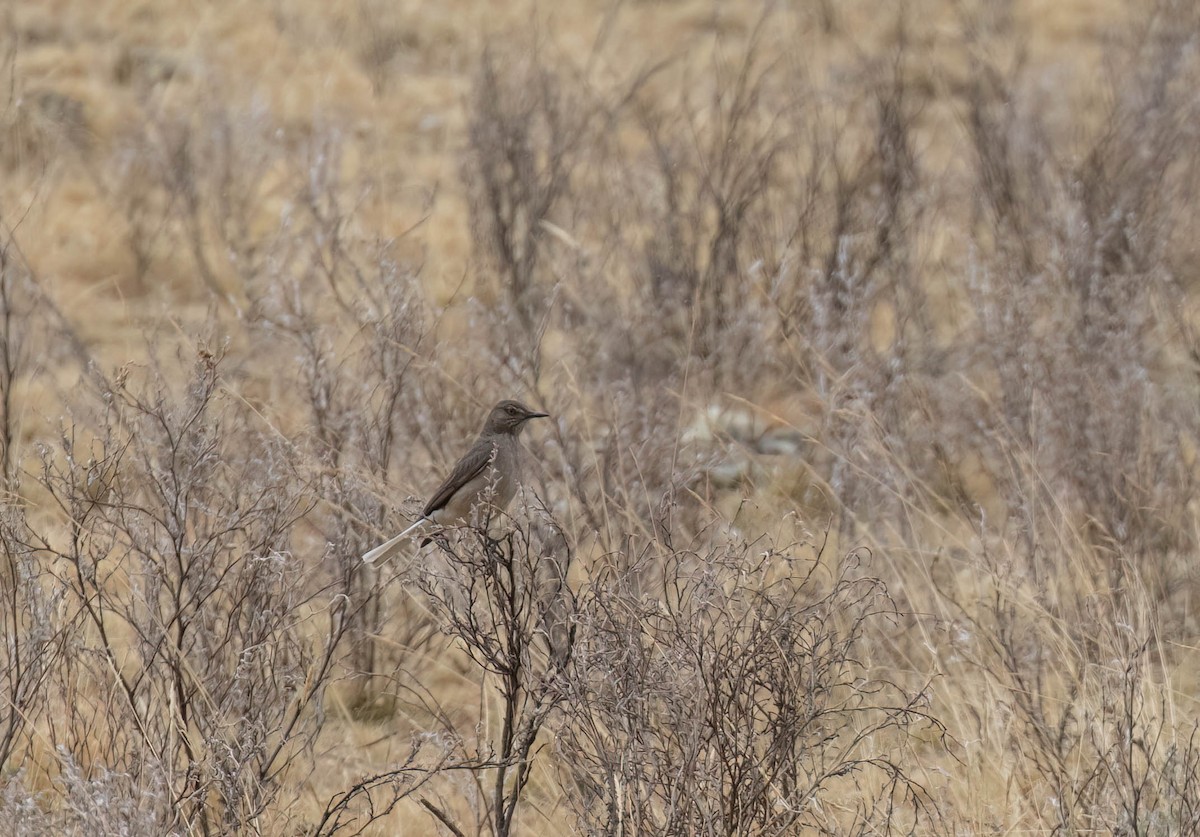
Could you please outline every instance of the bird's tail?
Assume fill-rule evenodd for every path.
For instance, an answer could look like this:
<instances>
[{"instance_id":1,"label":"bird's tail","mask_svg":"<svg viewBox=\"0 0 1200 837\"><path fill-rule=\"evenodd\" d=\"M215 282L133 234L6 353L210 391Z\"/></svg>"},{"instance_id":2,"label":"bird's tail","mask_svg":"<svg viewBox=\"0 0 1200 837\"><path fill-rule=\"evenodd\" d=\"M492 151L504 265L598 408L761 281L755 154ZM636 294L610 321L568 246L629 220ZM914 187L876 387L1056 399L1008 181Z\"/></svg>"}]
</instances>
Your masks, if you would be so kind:
<instances>
[{"instance_id":1,"label":"bird's tail","mask_svg":"<svg viewBox=\"0 0 1200 837\"><path fill-rule=\"evenodd\" d=\"M429 518L421 517L404 531L366 553L362 557L362 562L370 564L389 557L394 554L407 536L426 522Z\"/></svg>"}]
</instances>

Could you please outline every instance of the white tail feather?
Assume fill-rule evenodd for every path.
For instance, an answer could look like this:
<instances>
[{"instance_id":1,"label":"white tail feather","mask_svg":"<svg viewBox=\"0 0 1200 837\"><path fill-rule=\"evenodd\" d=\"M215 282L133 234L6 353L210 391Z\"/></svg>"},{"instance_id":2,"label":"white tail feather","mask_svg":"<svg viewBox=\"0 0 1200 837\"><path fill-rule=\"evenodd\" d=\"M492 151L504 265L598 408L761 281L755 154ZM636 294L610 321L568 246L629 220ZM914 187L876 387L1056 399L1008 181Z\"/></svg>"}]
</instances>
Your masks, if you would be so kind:
<instances>
[{"instance_id":1,"label":"white tail feather","mask_svg":"<svg viewBox=\"0 0 1200 837\"><path fill-rule=\"evenodd\" d=\"M391 556L410 533L427 522L428 518L422 517L399 534L366 553L362 557L362 561L369 564Z\"/></svg>"}]
</instances>

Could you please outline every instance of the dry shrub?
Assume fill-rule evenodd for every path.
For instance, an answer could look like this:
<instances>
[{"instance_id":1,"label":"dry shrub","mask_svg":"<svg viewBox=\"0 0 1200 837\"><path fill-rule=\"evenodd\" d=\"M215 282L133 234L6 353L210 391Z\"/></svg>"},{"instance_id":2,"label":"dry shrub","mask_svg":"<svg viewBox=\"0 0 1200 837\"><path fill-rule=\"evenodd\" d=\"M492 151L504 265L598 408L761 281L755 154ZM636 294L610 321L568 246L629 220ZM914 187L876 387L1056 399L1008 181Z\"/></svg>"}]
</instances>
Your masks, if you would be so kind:
<instances>
[{"instance_id":1,"label":"dry shrub","mask_svg":"<svg viewBox=\"0 0 1200 837\"><path fill-rule=\"evenodd\" d=\"M90 414L78 414L55 447L43 448L40 484L68 530L24 518L7 536L23 550L36 551L56 589L72 601L69 677L57 678L44 698L59 709L39 721L40 733L56 750L66 783L73 773L84 783L104 774L148 798L136 813L146 827L230 833L260 819L277 800L281 781L298 760L312 759L309 748L319 727L312 708L319 703L343 628L343 604L328 599L320 566L300 561L290 550L292 528L310 510L305 484L294 470L292 446L255 428L256 421L219 388L220 349L201 349L192 364L157 364L146 370L122 370L112 382L97 377ZM184 387L168 384L183 373ZM83 442L84 427L95 442Z\"/></svg>"},{"instance_id":2,"label":"dry shrub","mask_svg":"<svg viewBox=\"0 0 1200 837\"><path fill-rule=\"evenodd\" d=\"M1184 303L1188 276L1180 270L1177 225L1189 216L1198 180L1184 138L1196 130L1200 114L1187 95L1198 70L1188 46L1199 31L1193 12L1165 3L1158 16L1134 35L1126 58L1114 67L1111 100L1097 127L1072 146L1061 142L1017 77L980 61L967 106L985 221L976 236L978 256L968 268L980 339L967 357L998 383L973 410L985 432L963 425L971 446L995 458L1012 517L1023 529L1055 527L1061 510L1089 529L1091 540L1142 562L1192 546L1186 503L1195 478L1180 445L1199 430L1191 386L1181 378L1179 353L1190 338L1187 324L1174 314ZM954 429L956 416L944 410L938 418ZM1044 520L1034 508L1051 509Z\"/></svg>"},{"instance_id":3,"label":"dry shrub","mask_svg":"<svg viewBox=\"0 0 1200 837\"><path fill-rule=\"evenodd\" d=\"M863 659L865 638L897 615L882 580L869 575L867 557L858 553L832 559L818 546L722 540L713 529L689 544L674 544L666 521L656 541L634 538L592 570L592 579L582 588L568 700L555 746L575 789L569 798L584 834L789 834L814 829L856 834L930 829L939 821L936 807L908 765L908 737L922 726L945 732L929 714L923 696L869 673Z\"/></svg>"}]
</instances>

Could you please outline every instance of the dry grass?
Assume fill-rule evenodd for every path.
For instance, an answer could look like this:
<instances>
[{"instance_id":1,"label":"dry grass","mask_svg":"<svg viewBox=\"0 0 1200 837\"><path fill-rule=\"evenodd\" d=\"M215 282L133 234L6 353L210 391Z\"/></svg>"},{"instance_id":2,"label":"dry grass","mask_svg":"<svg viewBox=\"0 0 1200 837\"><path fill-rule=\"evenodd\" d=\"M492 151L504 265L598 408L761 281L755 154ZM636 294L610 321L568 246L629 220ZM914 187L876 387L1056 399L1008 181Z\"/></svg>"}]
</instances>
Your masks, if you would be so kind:
<instances>
[{"instance_id":1,"label":"dry grass","mask_svg":"<svg viewBox=\"0 0 1200 837\"><path fill-rule=\"evenodd\" d=\"M755 3L347 3L10 2L0 8L0 545L0 829L7 833L512 834L1200 833L1195 578L1198 461L1196 214L1200 17L1189 3L869 2ZM555 415L533 437L529 502L489 535L468 531L379 569L357 557L409 518L495 398L519 396Z\"/></svg>"}]
</instances>

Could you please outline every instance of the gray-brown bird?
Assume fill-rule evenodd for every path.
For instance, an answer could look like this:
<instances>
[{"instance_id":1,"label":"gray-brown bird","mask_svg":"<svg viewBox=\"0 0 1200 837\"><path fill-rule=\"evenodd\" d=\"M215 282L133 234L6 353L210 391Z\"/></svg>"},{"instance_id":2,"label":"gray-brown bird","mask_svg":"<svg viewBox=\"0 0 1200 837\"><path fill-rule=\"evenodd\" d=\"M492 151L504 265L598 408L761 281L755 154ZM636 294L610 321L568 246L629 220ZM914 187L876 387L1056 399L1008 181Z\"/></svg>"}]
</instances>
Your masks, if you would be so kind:
<instances>
[{"instance_id":1,"label":"gray-brown bird","mask_svg":"<svg viewBox=\"0 0 1200 837\"><path fill-rule=\"evenodd\" d=\"M479 436L471 448L459 461L425 506L419 519L398 535L363 555L363 562L371 563L391 556L413 530L430 521L442 526L465 525L486 520L490 514L506 509L521 483L521 452L518 435L530 419L548 417L547 413L534 411L514 400L505 400L498 403L490 412Z\"/></svg>"}]
</instances>

